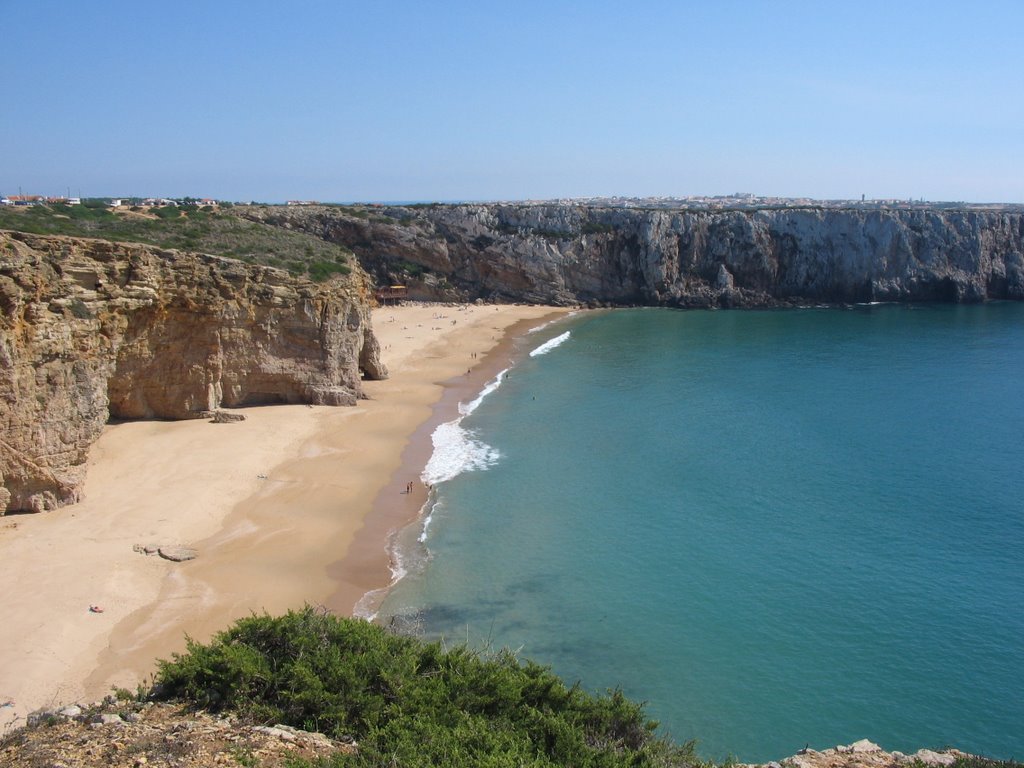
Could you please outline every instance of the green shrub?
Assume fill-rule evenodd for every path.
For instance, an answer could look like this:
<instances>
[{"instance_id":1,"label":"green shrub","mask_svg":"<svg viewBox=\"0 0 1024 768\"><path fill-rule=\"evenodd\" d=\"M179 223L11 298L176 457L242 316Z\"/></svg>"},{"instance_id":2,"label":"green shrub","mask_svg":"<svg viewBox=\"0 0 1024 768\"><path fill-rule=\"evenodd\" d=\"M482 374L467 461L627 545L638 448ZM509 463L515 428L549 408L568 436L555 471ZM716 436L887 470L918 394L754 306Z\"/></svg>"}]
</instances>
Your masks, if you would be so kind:
<instances>
[{"instance_id":1,"label":"green shrub","mask_svg":"<svg viewBox=\"0 0 1024 768\"><path fill-rule=\"evenodd\" d=\"M988 758L980 756L967 756L958 758L953 764L951 768L1021 768L1022 763L1012 760L1001 760ZM915 761L916 764L921 761ZM918 768L915 764L914 768Z\"/></svg>"},{"instance_id":2,"label":"green shrub","mask_svg":"<svg viewBox=\"0 0 1024 768\"><path fill-rule=\"evenodd\" d=\"M91 207L83 205L67 206L67 214L73 219L82 221L109 219L115 215L106 207Z\"/></svg>"},{"instance_id":3,"label":"green shrub","mask_svg":"<svg viewBox=\"0 0 1024 768\"><path fill-rule=\"evenodd\" d=\"M169 205L167 206L157 207L152 209L152 213L162 219L168 220L169 219L178 219L181 215L180 209L176 206Z\"/></svg>"},{"instance_id":4,"label":"green shrub","mask_svg":"<svg viewBox=\"0 0 1024 768\"><path fill-rule=\"evenodd\" d=\"M697 764L692 743L679 748L654 734L656 725L644 717L642 706L629 701L618 690L602 697L586 693L577 685L568 687L546 667L518 660L508 651L485 655L461 646L447 650L439 643L398 636L364 621L338 618L308 607L281 617L257 616L241 620L205 646L188 639L187 653L159 663L155 696L184 700L200 708L233 710L252 720L283 723L319 730L335 737L352 736L360 743L358 755L344 758L338 765L465 766L660 766Z\"/></svg>"},{"instance_id":5,"label":"green shrub","mask_svg":"<svg viewBox=\"0 0 1024 768\"><path fill-rule=\"evenodd\" d=\"M402 261L397 264L398 268L409 276L415 278L421 277L428 269L422 265L406 261Z\"/></svg>"},{"instance_id":6,"label":"green shrub","mask_svg":"<svg viewBox=\"0 0 1024 768\"><path fill-rule=\"evenodd\" d=\"M96 237L118 242L142 242L166 248L188 249L210 254L237 257L248 255L249 262L267 264L273 258L281 259L279 263L302 262L298 267L288 266L298 274L307 273L306 262L332 260L344 264L349 257L341 246L327 243L313 235L284 229L214 210L209 212L198 208L157 208L153 217L123 215L104 208L55 204L51 206L21 207L0 207L0 229L9 229L45 234ZM318 274L345 273L346 269L333 269Z\"/></svg>"},{"instance_id":7,"label":"green shrub","mask_svg":"<svg viewBox=\"0 0 1024 768\"><path fill-rule=\"evenodd\" d=\"M352 270L347 264L328 261L318 261L309 264L307 270L310 278L317 282L321 282L335 275L342 274L349 274Z\"/></svg>"}]
</instances>

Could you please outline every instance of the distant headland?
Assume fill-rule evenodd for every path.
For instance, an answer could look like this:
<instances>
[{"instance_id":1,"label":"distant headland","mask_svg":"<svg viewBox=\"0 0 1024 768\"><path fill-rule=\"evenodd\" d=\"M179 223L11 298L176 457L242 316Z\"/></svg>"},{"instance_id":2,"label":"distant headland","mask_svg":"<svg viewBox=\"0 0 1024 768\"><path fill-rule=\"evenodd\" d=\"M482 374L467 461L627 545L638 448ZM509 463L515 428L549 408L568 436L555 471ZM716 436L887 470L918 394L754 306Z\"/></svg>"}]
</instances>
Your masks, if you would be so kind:
<instances>
[{"instance_id":1,"label":"distant headland","mask_svg":"<svg viewBox=\"0 0 1024 768\"><path fill-rule=\"evenodd\" d=\"M1024 298L1024 207L917 203L909 201L773 202L763 198L709 200L615 200L465 204L269 206L241 206L233 211L242 218L317 236L352 251L379 284L407 284L410 296L431 300L489 300L593 306L764 307L892 301L973 302Z\"/></svg>"}]
</instances>

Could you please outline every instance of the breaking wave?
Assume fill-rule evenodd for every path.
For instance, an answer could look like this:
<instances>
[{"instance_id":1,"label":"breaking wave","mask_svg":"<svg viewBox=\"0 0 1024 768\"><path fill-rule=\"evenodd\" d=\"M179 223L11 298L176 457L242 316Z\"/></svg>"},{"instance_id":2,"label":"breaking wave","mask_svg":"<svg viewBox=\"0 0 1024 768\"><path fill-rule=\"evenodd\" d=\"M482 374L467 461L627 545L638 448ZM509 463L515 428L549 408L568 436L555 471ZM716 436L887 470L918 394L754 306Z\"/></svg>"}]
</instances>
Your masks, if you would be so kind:
<instances>
[{"instance_id":1,"label":"breaking wave","mask_svg":"<svg viewBox=\"0 0 1024 768\"><path fill-rule=\"evenodd\" d=\"M476 398L468 403L459 405L459 417L451 421L439 425L432 434L433 452L420 477L428 486L449 480L467 471L482 470L494 465L500 457L500 452L477 438L473 432L464 428L461 423L464 418L475 411L487 396L498 389L506 374L508 369L503 369L496 378L487 384Z\"/></svg>"},{"instance_id":2,"label":"breaking wave","mask_svg":"<svg viewBox=\"0 0 1024 768\"><path fill-rule=\"evenodd\" d=\"M542 344L530 352L530 357L536 357L547 353L564 343L570 338L570 332L566 331Z\"/></svg>"}]
</instances>

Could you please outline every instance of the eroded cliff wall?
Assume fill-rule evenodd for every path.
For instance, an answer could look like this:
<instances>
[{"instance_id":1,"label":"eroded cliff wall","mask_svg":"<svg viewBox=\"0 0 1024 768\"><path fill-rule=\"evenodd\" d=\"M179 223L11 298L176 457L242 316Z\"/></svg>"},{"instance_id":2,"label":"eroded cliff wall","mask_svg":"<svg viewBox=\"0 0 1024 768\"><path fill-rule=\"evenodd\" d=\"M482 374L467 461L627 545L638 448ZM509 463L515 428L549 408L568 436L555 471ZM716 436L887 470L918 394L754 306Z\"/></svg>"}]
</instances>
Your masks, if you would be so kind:
<instances>
[{"instance_id":1,"label":"eroded cliff wall","mask_svg":"<svg viewBox=\"0 0 1024 768\"><path fill-rule=\"evenodd\" d=\"M380 282L399 280L409 284L425 298L489 298L563 304L586 302L675 306L767 306L812 302L911 301L975 302L990 299L1024 299L1024 216L1018 213L933 210L798 209L716 212L598 208L575 205L486 204L364 208L320 207L242 209L240 215L309 232L351 248Z\"/></svg>"},{"instance_id":2,"label":"eroded cliff wall","mask_svg":"<svg viewBox=\"0 0 1024 768\"><path fill-rule=\"evenodd\" d=\"M362 271L321 284L295 278L282 271L209 256L106 241L0 232L0 511L44 510L78 499L87 451L109 418L193 419L216 408L271 403L353 404L361 394L360 378L386 377L369 321L368 283Z\"/></svg>"}]
</instances>

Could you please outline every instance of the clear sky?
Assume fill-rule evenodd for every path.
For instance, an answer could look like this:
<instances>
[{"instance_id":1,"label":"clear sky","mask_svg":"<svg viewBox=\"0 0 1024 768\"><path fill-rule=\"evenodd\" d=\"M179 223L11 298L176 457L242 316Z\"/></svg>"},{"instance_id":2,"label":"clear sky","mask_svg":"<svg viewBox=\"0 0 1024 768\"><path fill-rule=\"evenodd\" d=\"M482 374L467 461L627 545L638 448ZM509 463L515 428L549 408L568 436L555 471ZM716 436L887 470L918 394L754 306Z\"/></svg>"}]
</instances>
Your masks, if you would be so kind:
<instances>
[{"instance_id":1,"label":"clear sky","mask_svg":"<svg viewBox=\"0 0 1024 768\"><path fill-rule=\"evenodd\" d=\"M811 1L571 2L519 0L458 2L245 1L181 0L166 2L0 0L4 61L0 134L0 193L111 195L207 196L235 200L488 200L615 195L756 194L826 198L885 197L1024 203L1024 2Z\"/></svg>"}]
</instances>

